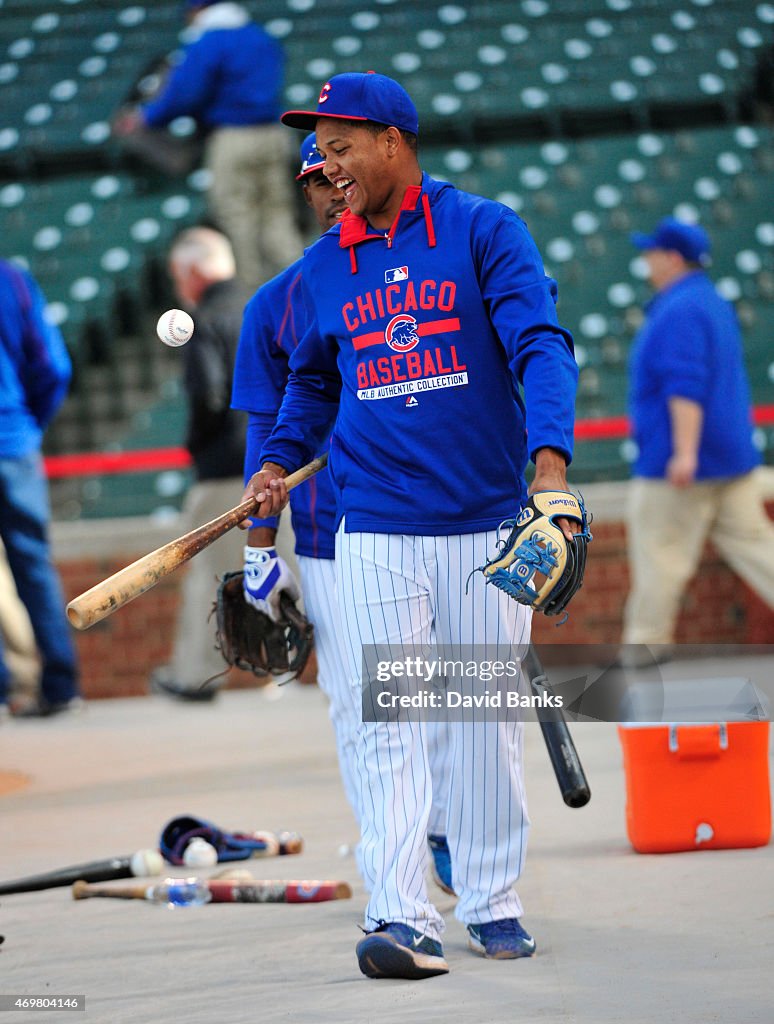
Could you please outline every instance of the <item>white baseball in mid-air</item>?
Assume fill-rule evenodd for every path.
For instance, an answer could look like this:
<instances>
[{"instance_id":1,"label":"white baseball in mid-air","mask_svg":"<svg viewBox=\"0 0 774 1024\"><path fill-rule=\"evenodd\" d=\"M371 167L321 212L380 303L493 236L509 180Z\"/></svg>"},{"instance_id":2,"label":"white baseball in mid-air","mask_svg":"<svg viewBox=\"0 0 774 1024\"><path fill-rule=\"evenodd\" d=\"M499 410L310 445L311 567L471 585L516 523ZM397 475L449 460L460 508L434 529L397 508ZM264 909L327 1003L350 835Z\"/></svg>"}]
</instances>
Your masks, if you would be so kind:
<instances>
[{"instance_id":1,"label":"white baseball in mid-air","mask_svg":"<svg viewBox=\"0 0 774 1024\"><path fill-rule=\"evenodd\" d=\"M186 866L199 868L214 866L218 861L218 853L214 846L200 837L194 837L186 846L183 853L183 861Z\"/></svg>"},{"instance_id":2,"label":"white baseball in mid-air","mask_svg":"<svg viewBox=\"0 0 774 1024\"><path fill-rule=\"evenodd\" d=\"M177 347L186 344L190 339L194 331L194 322L188 313L179 309L172 309L162 314L158 321L156 330L159 338L166 346Z\"/></svg>"},{"instance_id":3,"label":"white baseball in mid-air","mask_svg":"<svg viewBox=\"0 0 774 1024\"><path fill-rule=\"evenodd\" d=\"M133 854L131 858L130 865L132 873L135 877L148 877L161 874L164 864L163 858L158 851L151 849L142 849Z\"/></svg>"}]
</instances>

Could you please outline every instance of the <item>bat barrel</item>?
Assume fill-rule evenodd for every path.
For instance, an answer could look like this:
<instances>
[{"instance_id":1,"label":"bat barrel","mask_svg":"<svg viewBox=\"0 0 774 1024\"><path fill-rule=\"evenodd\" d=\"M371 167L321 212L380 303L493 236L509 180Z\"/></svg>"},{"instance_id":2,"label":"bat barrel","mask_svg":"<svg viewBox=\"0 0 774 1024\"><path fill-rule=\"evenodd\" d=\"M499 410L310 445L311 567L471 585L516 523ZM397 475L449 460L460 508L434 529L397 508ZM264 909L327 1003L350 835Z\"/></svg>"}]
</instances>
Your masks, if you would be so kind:
<instances>
[{"instance_id":1,"label":"bat barrel","mask_svg":"<svg viewBox=\"0 0 774 1024\"><path fill-rule=\"evenodd\" d=\"M37 891L70 885L79 880L95 882L131 877L133 873L131 869L131 858L122 856L105 860L76 865L36 875L29 876L0 884L0 895Z\"/></svg>"},{"instance_id":2,"label":"bat barrel","mask_svg":"<svg viewBox=\"0 0 774 1024\"><path fill-rule=\"evenodd\" d=\"M537 706L536 711L545 743L564 803L571 808L581 808L590 801L591 793L585 773L561 708L546 701ZM553 695L553 691L535 651L531 646L524 660L530 679L531 688L535 694L544 698Z\"/></svg>"},{"instance_id":3,"label":"bat barrel","mask_svg":"<svg viewBox=\"0 0 774 1024\"><path fill-rule=\"evenodd\" d=\"M76 629L84 630L105 618L158 583L163 578L255 512L256 504L255 498L250 498L215 519L149 553L72 600L66 607L67 618ZM327 452L287 477L285 482L288 490L303 482L327 464Z\"/></svg>"},{"instance_id":4,"label":"bat barrel","mask_svg":"<svg viewBox=\"0 0 774 1024\"><path fill-rule=\"evenodd\" d=\"M83 630L100 621L156 585L159 581L245 519L255 510L255 499L249 499L214 520L197 528L142 557L71 601L66 609L68 619L75 628Z\"/></svg>"},{"instance_id":5,"label":"bat barrel","mask_svg":"<svg viewBox=\"0 0 774 1024\"><path fill-rule=\"evenodd\" d=\"M348 883L335 880L216 880L207 881L213 903L315 903L352 898L352 890Z\"/></svg>"}]
</instances>

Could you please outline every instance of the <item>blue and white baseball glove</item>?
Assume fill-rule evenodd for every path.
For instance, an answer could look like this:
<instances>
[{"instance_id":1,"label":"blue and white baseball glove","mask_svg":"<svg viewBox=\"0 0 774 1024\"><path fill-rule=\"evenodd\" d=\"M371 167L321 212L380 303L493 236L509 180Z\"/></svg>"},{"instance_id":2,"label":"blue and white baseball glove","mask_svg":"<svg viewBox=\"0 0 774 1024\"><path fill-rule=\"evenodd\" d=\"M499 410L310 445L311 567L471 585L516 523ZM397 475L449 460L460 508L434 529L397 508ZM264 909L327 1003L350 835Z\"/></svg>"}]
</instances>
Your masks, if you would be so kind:
<instances>
[{"instance_id":1,"label":"blue and white baseball glove","mask_svg":"<svg viewBox=\"0 0 774 1024\"><path fill-rule=\"evenodd\" d=\"M530 496L526 504L516 519L503 522L500 529L511 528L508 537L500 543L497 555L480 568L486 580L519 602L549 616L560 614L582 586L588 545L592 538L589 528L589 518L582 500L569 492L559 491L539 491ZM570 543L556 522L559 517L577 521L581 528Z\"/></svg>"}]
</instances>

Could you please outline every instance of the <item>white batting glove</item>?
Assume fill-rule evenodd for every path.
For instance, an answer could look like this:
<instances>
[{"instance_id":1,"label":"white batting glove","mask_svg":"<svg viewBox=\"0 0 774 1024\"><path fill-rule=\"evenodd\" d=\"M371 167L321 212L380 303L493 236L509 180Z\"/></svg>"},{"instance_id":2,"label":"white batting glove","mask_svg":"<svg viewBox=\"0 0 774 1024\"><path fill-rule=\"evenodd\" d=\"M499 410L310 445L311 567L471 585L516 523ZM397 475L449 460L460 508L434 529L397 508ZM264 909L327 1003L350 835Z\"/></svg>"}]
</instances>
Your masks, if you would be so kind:
<instances>
[{"instance_id":1,"label":"white batting glove","mask_svg":"<svg viewBox=\"0 0 774 1024\"><path fill-rule=\"evenodd\" d=\"M245 546L244 551L244 567L243 588L245 600L259 611L263 612L275 622L281 621L280 601L281 595L285 591L295 602L300 596L300 591L296 580L285 562L277 553L275 547L257 547Z\"/></svg>"}]
</instances>

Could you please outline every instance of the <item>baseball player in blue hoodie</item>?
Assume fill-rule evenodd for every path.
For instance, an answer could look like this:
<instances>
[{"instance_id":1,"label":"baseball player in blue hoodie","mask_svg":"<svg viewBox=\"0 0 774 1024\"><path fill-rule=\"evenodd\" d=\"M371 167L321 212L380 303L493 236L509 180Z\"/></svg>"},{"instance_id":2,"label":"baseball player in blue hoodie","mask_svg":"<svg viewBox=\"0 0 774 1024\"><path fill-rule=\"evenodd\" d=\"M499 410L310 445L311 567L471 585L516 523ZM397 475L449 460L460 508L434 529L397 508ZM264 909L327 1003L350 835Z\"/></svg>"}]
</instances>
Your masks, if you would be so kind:
<instances>
[{"instance_id":1,"label":"baseball player in blue hoodie","mask_svg":"<svg viewBox=\"0 0 774 1024\"><path fill-rule=\"evenodd\" d=\"M340 189L349 207L342 220L305 253L301 287L310 313L310 325L290 360L291 375L275 429L262 450L263 467L244 492L258 497L260 515L275 515L288 499L284 477L319 453L333 424L329 462L337 500L336 573L352 697L359 709L364 678L364 646L507 645L520 650L529 640L531 610L492 587L476 587L465 597L465 579L496 547L499 523L516 515L528 496L524 473L529 458L536 464L532 490L567 490L566 467L571 457L577 369L570 336L556 322L556 289L523 222L508 208L434 180L422 173L417 156L418 117L413 102L397 82L372 73L337 75L322 87L316 111L288 111L281 120L294 127L315 128L326 176ZM449 971L441 943L444 920L429 900L424 881L425 835L432 797L424 721L360 722L357 739L363 866L370 895L365 914L366 935L356 945L360 970L369 977L422 978ZM447 823L458 917L466 926L474 952L494 959L531 956L536 944L520 922L522 907L514 887L524 864L528 826L522 767L523 722L452 722ZM562 519L559 524L570 539L574 526Z\"/></svg>"},{"instance_id":2,"label":"baseball player in blue hoodie","mask_svg":"<svg viewBox=\"0 0 774 1024\"><path fill-rule=\"evenodd\" d=\"M337 498L327 469L291 492L290 507L306 610L314 625L319 685L327 695L345 793L359 822L359 789L355 765L355 739L360 717L350 697L348 680L341 653L341 629L336 611L334 557ZM260 452L275 423L290 373L289 361L307 326L307 313L303 303L300 259L257 291L245 309L235 366L232 407L249 412L245 469L246 481L260 468ZM244 586L246 601L275 618L274 603L285 588L297 597L296 582L275 547L277 518L252 520L245 552ZM433 806L428 827L428 841L432 855L430 866L437 885L452 894L450 857L445 834L447 766L443 738L445 725L434 726L431 754L434 781ZM322 232L338 224L347 206L341 192L322 174L323 161L312 132L302 141L300 170L296 178Z\"/></svg>"}]
</instances>

